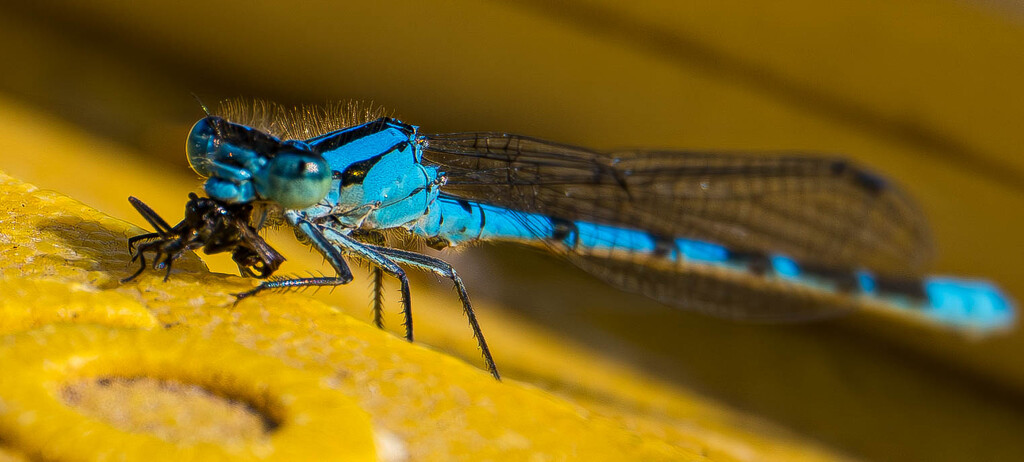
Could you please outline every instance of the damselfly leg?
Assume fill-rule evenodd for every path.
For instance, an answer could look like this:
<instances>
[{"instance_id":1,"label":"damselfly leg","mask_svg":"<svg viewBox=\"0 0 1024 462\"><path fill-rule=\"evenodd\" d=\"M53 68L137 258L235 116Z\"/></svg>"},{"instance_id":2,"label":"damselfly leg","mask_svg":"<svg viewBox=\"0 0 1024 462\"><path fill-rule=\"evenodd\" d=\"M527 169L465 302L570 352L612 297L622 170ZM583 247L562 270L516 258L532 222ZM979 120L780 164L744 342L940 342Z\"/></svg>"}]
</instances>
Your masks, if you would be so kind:
<instances>
[{"instance_id":1,"label":"damselfly leg","mask_svg":"<svg viewBox=\"0 0 1024 462\"><path fill-rule=\"evenodd\" d=\"M463 282L451 265L441 259L409 251L372 245L365 245L370 249L388 257L397 263L407 265L422 270L432 272L437 275L451 280L453 283L463 307L464 313L468 320L489 372L496 378L501 379L469 299L468 293Z\"/></svg>"},{"instance_id":2,"label":"damselfly leg","mask_svg":"<svg viewBox=\"0 0 1024 462\"><path fill-rule=\"evenodd\" d=\"M303 234L324 257L336 272L336 277L285 278L266 281L251 290L233 295L237 297L236 303L241 300L267 290L293 288L335 286L348 284L353 278L351 271L340 252L329 242L317 228L317 226L293 211L285 215L288 222Z\"/></svg>"}]
</instances>

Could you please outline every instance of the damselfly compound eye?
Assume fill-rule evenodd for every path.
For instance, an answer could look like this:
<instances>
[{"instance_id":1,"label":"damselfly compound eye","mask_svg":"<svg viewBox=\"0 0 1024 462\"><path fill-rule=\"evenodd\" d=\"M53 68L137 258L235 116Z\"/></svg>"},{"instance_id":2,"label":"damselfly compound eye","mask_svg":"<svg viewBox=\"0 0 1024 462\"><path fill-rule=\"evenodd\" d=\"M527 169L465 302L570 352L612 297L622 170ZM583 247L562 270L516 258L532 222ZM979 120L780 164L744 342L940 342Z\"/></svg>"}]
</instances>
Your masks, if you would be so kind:
<instances>
[{"instance_id":1,"label":"damselfly compound eye","mask_svg":"<svg viewBox=\"0 0 1024 462\"><path fill-rule=\"evenodd\" d=\"M280 153L273 157L260 175L255 179L257 194L262 197L276 202L286 209L303 209L314 205L327 195L332 181L332 174L325 160L320 156L315 154L296 151Z\"/></svg>"},{"instance_id":2,"label":"damselfly compound eye","mask_svg":"<svg viewBox=\"0 0 1024 462\"><path fill-rule=\"evenodd\" d=\"M216 133L214 128L209 122L209 118L202 118L192 128L187 136L185 148L188 161L192 169L204 178L211 176L211 165L212 161L210 157L212 152L211 143L215 142Z\"/></svg>"}]
</instances>

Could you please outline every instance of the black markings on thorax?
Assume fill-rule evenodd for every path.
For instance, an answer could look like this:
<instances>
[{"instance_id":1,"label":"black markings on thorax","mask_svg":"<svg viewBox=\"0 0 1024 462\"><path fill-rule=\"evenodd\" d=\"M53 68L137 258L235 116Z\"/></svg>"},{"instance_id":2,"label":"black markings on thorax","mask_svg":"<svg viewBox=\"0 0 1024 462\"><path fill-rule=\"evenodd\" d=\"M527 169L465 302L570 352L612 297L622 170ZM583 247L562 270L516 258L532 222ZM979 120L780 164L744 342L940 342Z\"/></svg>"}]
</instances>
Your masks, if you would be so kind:
<instances>
[{"instance_id":1,"label":"black markings on thorax","mask_svg":"<svg viewBox=\"0 0 1024 462\"><path fill-rule=\"evenodd\" d=\"M347 167L339 174L335 174L334 178L341 180L341 189L351 185L361 184L370 170L385 156L394 152L403 150L408 147L409 142L401 142L384 152L361 161L354 162Z\"/></svg>"},{"instance_id":2,"label":"black markings on thorax","mask_svg":"<svg viewBox=\"0 0 1024 462\"><path fill-rule=\"evenodd\" d=\"M391 128L398 128L405 133L411 135L415 132L412 127L395 119L387 118L382 118L372 122L368 123L358 127L342 131L332 136L326 137L316 142L315 149L321 153L334 150L355 140L363 138Z\"/></svg>"},{"instance_id":3,"label":"black markings on thorax","mask_svg":"<svg viewBox=\"0 0 1024 462\"><path fill-rule=\"evenodd\" d=\"M370 169L380 161L386 153L382 153L364 160L352 163L342 171L338 177L341 181L341 189L353 185L361 184L365 178Z\"/></svg>"}]
</instances>

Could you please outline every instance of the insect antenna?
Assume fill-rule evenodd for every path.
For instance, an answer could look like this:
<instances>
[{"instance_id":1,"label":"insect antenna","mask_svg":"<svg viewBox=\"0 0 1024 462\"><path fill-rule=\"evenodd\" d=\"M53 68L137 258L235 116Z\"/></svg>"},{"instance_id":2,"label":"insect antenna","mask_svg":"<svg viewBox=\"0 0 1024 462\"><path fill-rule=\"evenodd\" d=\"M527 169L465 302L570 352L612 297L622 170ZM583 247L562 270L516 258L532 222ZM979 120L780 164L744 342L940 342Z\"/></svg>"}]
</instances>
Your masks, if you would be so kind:
<instances>
[{"instance_id":1,"label":"insect antenna","mask_svg":"<svg viewBox=\"0 0 1024 462\"><path fill-rule=\"evenodd\" d=\"M193 92L190 92L191 95L196 101L206 115L206 118L213 128L217 136L218 140L223 138L223 133L221 133L219 125L213 123L213 117L210 111L197 94Z\"/></svg>"}]
</instances>

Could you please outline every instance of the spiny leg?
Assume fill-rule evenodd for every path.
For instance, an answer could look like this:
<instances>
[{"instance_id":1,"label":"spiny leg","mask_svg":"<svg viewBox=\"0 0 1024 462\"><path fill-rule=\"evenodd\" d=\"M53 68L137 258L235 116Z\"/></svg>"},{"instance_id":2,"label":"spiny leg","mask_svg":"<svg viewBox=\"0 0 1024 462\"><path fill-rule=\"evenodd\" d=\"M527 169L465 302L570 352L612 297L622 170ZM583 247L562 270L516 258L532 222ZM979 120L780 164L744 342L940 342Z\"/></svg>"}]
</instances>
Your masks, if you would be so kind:
<instances>
[{"instance_id":1,"label":"spiny leg","mask_svg":"<svg viewBox=\"0 0 1024 462\"><path fill-rule=\"evenodd\" d=\"M332 242L338 245L341 250L351 256L367 261L387 274L400 280L405 330L405 338L409 341L413 341L413 324L411 308L410 285L404 270L395 263L380 253L370 248L374 246L356 241L350 237L331 228L323 228L323 235Z\"/></svg>"},{"instance_id":2,"label":"spiny leg","mask_svg":"<svg viewBox=\"0 0 1024 462\"><path fill-rule=\"evenodd\" d=\"M165 260L161 265L166 267L166 271L163 280L166 283L169 279L172 269L172 264L174 259L181 255L180 253L172 254L168 253Z\"/></svg>"},{"instance_id":3,"label":"spiny leg","mask_svg":"<svg viewBox=\"0 0 1024 462\"><path fill-rule=\"evenodd\" d=\"M461 302L466 316L477 341L488 370L496 379L500 380L500 376L489 350L469 299L467 291L461 279L450 264L437 258L408 251L377 246L367 245L371 249L390 258L396 262L435 273L440 276L452 280Z\"/></svg>"},{"instance_id":4,"label":"spiny leg","mask_svg":"<svg viewBox=\"0 0 1024 462\"><path fill-rule=\"evenodd\" d=\"M373 323L380 329L384 328L383 312L384 296L383 288L384 275L383 271L379 268L375 266L371 268L372 304ZM364 244L372 244L378 246L384 245L386 241L384 236L381 232L374 230L366 230L356 229L351 231L348 236Z\"/></svg>"},{"instance_id":5,"label":"spiny leg","mask_svg":"<svg viewBox=\"0 0 1024 462\"><path fill-rule=\"evenodd\" d=\"M384 272L378 267L372 267L371 274L373 289L373 305L372 309L374 325L380 329L384 329L383 318L383 304L384 300L383 285Z\"/></svg>"},{"instance_id":6,"label":"spiny leg","mask_svg":"<svg viewBox=\"0 0 1024 462\"><path fill-rule=\"evenodd\" d=\"M170 253L165 249L166 240L155 241L147 242L140 245L132 255L130 263L134 263L137 259L140 264L139 268L136 272L120 281L122 283L126 283L138 277L141 273L145 271L147 265L145 255L146 252L154 252L154 269L158 269L162 268L161 261L166 255L170 259ZM166 282L166 276L164 280Z\"/></svg>"},{"instance_id":7,"label":"spiny leg","mask_svg":"<svg viewBox=\"0 0 1024 462\"><path fill-rule=\"evenodd\" d=\"M321 277L286 279L267 281L252 289L235 295L237 298L236 302L265 290L280 288L297 288L315 286L335 286L347 284L352 281L353 277L351 272L343 257L336 247L327 240L317 227L294 212L287 212L286 217L293 226L307 236L312 244L324 257L336 272L336 277Z\"/></svg>"},{"instance_id":8,"label":"spiny leg","mask_svg":"<svg viewBox=\"0 0 1024 462\"><path fill-rule=\"evenodd\" d=\"M148 233L146 234L138 235L131 237L127 240L129 252L131 253L135 253L135 244L139 241L159 238L161 235L157 233Z\"/></svg>"},{"instance_id":9,"label":"spiny leg","mask_svg":"<svg viewBox=\"0 0 1024 462\"><path fill-rule=\"evenodd\" d=\"M253 289L240 293L234 294L237 298L235 304L243 299L267 290L295 288L336 286L344 285L351 281L351 276L347 279L336 277L319 277L297 278L290 278L266 281Z\"/></svg>"},{"instance_id":10,"label":"spiny leg","mask_svg":"<svg viewBox=\"0 0 1024 462\"><path fill-rule=\"evenodd\" d=\"M129 276L120 280L121 283L126 283L138 277L146 268L146 260L143 253L153 247L155 243L150 242L146 242L140 245L137 250L134 245L140 241L153 239L161 237L158 233L150 233L132 237L128 239L128 246L131 257L130 263L134 263L136 260L140 260L140 266L138 270ZM160 259L158 254L157 259Z\"/></svg>"},{"instance_id":11,"label":"spiny leg","mask_svg":"<svg viewBox=\"0 0 1024 462\"><path fill-rule=\"evenodd\" d=\"M132 257L131 262L135 262L137 258L140 262L140 268L136 272L129 276L120 280L121 283L126 283L134 279L140 275L146 268L146 261L144 255L144 251L140 248L138 252Z\"/></svg>"}]
</instances>

